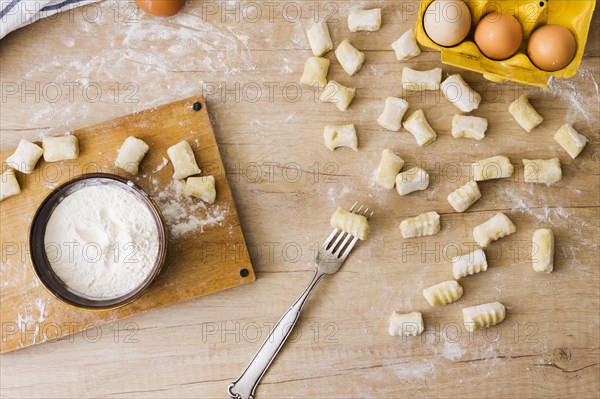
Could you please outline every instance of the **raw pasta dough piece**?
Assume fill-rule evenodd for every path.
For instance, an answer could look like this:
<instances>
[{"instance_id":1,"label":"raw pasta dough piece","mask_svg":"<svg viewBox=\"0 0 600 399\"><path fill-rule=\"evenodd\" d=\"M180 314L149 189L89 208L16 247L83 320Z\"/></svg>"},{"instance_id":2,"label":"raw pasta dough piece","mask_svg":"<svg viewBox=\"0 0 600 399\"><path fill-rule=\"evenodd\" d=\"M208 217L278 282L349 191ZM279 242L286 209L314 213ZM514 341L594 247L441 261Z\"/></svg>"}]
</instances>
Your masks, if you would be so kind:
<instances>
[{"instance_id":1,"label":"raw pasta dough piece","mask_svg":"<svg viewBox=\"0 0 600 399\"><path fill-rule=\"evenodd\" d=\"M455 138L469 138L477 140L481 140L485 137L485 133L488 127L488 123L487 119L479 117L456 114L453 118L452 123L452 136Z\"/></svg>"},{"instance_id":2,"label":"raw pasta dough piece","mask_svg":"<svg viewBox=\"0 0 600 399\"><path fill-rule=\"evenodd\" d=\"M184 140L166 150L174 168L174 172L173 179L177 180L186 178L189 176L202 173L196 162L192 148L187 141Z\"/></svg>"},{"instance_id":3,"label":"raw pasta dough piece","mask_svg":"<svg viewBox=\"0 0 600 399\"><path fill-rule=\"evenodd\" d=\"M348 27L351 32L366 31L372 32L373 31L377 31L380 29L382 16L380 7L376 9L366 10L351 10L348 16Z\"/></svg>"},{"instance_id":4,"label":"raw pasta dough piece","mask_svg":"<svg viewBox=\"0 0 600 399\"><path fill-rule=\"evenodd\" d=\"M555 141L557 141L567 152L570 156L574 159L579 155L584 148L587 142L588 141L586 137L580 134L569 124L564 124L566 125L561 126L554 136Z\"/></svg>"},{"instance_id":5,"label":"raw pasta dough piece","mask_svg":"<svg viewBox=\"0 0 600 399\"><path fill-rule=\"evenodd\" d=\"M149 147L143 140L130 136L124 141L124 142L119 150L117 158L115 162L115 166L124 170L133 175L137 174L139 170L139 164L149 149Z\"/></svg>"},{"instance_id":6,"label":"raw pasta dough piece","mask_svg":"<svg viewBox=\"0 0 600 399\"><path fill-rule=\"evenodd\" d=\"M385 101L385 106L384 110L377 120L378 124L386 129L393 131L399 131L402 125L402 120L408 108L408 103L404 100L400 98L392 97L388 97Z\"/></svg>"},{"instance_id":7,"label":"raw pasta dough piece","mask_svg":"<svg viewBox=\"0 0 600 399\"><path fill-rule=\"evenodd\" d=\"M375 172L375 183L388 190L394 187L396 176L402 168L404 164L404 160L389 149L384 149L382 152L381 159L377 169Z\"/></svg>"},{"instance_id":8,"label":"raw pasta dough piece","mask_svg":"<svg viewBox=\"0 0 600 399\"><path fill-rule=\"evenodd\" d=\"M332 227L343 231L362 240L366 240L369 232L369 227L368 222L365 216L360 215L349 212L339 206L331 217L330 223Z\"/></svg>"},{"instance_id":9,"label":"raw pasta dough piece","mask_svg":"<svg viewBox=\"0 0 600 399\"><path fill-rule=\"evenodd\" d=\"M506 316L506 310L503 304L496 302L463 308L463 314L464 324L467 330L472 333L477 330L495 325L503 321Z\"/></svg>"},{"instance_id":10,"label":"raw pasta dough piece","mask_svg":"<svg viewBox=\"0 0 600 399\"><path fill-rule=\"evenodd\" d=\"M406 195L415 191L421 191L427 189L429 184L429 174L423 169L418 167L414 167L404 172L400 173L396 176L396 184L397 192L401 195Z\"/></svg>"},{"instance_id":11,"label":"raw pasta dough piece","mask_svg":"<svg viewBox=\"0 0 600 399\"><path fill-rule=\"evenodd\" d=\"M463 287L455 280L449 280L427 288L422 291L425 298L431 306L442 306L456 301L462 297L463 293Z\"/></svg>"},{"instance_id":12,"label":"raw pasta dough piece","mask_svg":"<svg viewBox=\"0 0 600 399\"><path fill-rule=\"evenodd\" d=\"M452 258L453 270L453 275L457 280L463 277L481 272L486 271L488 266L485 254L482 249L476 249L475 251Z\"/></svg>"},{"instance_id":13,"label":"raw pasta dough piece","mask_svg":"<svg viewBox=\"0 0 600 399\"><path fill-rule=\"evenodd\" d=\"M446 99L457 107L461 112L470 112L478 108L481 101L482 100L481 95L471 88L464 80L460 74L455 74L448 77L441 85L442 93Z\"/></svg>"},{"instance_id":14,"label":"raw pasta dough piece","mask_svg":"<svg viewBox=\"0 0 600 399\"><path fill-rule=\"evenodd\" d=\"M431 70L423 71L418 71L404 66L402 73L402 82L404 90L416 91L433 90L438 90L440 86L442 72L442 68L435 68Z\"/></svg>"},{"instance_id":15,"label":"raw pasta dough piece","mask_svg":"<svg viewBox=\"0 0 600 399\"><path fill-rule=\"evenodd\" d=\"M31 174L35 168L36 165L44 150L37 145L22 138L19 143L15 152L7 158L6 163L11 167L25 174Z\"/></svg>"},{"instance_id":16,"label":"raw pasta dough piece","mask_svg":"<svg viewBox=\"0 0 600 399\"><path fill-rule=\"evenodd\" d=\"M406 120L403 125L405 129L409 131L415 138L419 146L424 146L436 140L437 136L436 132L432 129L425 117L423 110L419 109L411 114Z\"/></svg>"},{"instance_id":17,"label":"raw pasta dough piece","mask_svg":"<svg viewBox=\"0 0 600 399\"><path fill-rule=\"evenodd\" d=\"M8 169L0 175L0 202L7 198L21 193L20 186L12 169Z\"/></svg>"},{"instance_id":18,"label":"raw pasta dough piece","mask_svg":"<svg viewBox=\"0 0 600 399\"><path fill-rule=\"evenodd\" d=\"M331 80L327 84L321 94L320 99L323 102L327 102L334 103L340 111L345 111L348 107L352 101L355 95L356 89L346 87L342 85L335 81Z\"/></svg>"},{"instance_id":19,"label":"raw pasta dough piece","mask_svg":"<svg viewBox=\"0 0 600 399\"><path fill-rule=\"evenodd\" d=\"M481 160L472 164L472 174L475 181L482 181L510 177L514 171L514 167L506 156L495 156Z\"/></svg>"},{"instance_id":20,"label":"raw pasta dough piece","mask_svg":"<svg viewBox=\"0 0 600 399\"><path fill-rule=\"evenodd\" d=\"M481 194L477 183L473 181L470 181L453 192L448 195L447 199L451 206L458 212L463 212L476 202L477 200L481 198Z\"/></svg>"},{"instance_id":21,"label":"raw pasta dough piece","mask_svg":"<svg viewBox=\"0 0 600 399\"><path fill-rule=\"evenodd\" d=\"M78 158L79 152L78 140L76 136L69 134L66 135L53 137L49 136L42 137L43 157L46 162L52 162L64 160L70 160Z\"/></svg>"},{"instance_id":22,"label":"raw pasta dough piece","mask_svg":"<svg viewBox=\"0 0 600 399\"><path fill-rule=\"evenodd\" d=\"M183 193L187 196L193 196L199 198L203 201L209 204L213 204L215 202L216 196L215 180L213 176L206 176L202 177L191 177L187 178Z\"/></svg>"},{"instance_id":23,"label":"raw pasta dough piece","mask_svg":"<svg viewBox=\"0 0 600 399\"><path fill-rule=\"evenodd\" d=\"M478 245L484 248L492 242L516 232L516 228L510 219L502 213L498 213L482 224L474 228L473 233L474 238Z\"/></svg>"},{"instance_id":24,"label":"raw pasta dough piece","mask_svg":"<svg viewBox=\"0 0 600 399\"><path fill-rule=\"evenodd\" d=\"M312 25L312 26L307 32L310 47L314 55L318 57L333 49L333 45L327 25L325 21L321 21Z\"/></svg>"},{"instance_id":25,"label":"raw pasta dough piece","mask_svg":"<svg viewBox=\"0 0 600 399\"><path fill-rule=\"evenodd\" d=\"M300 81L303 84L311 86L325 87L327 83L327 77L328 71L330 64L330 60L325 58L317 57L311 57L305 62L304 71Z\"/></svg>"},{"instance_id":26,"label":"raw pasta dough piece","mask_svg":"<svg viewBox=\"0 0 600 399\"><path fill-rule=\"evenodd\" d=\"M388 333L392 336L414 336L422 334L425 328L421 312L413 312L405 314L395 311L390 315Z\"/></svg>"},{"instance_id":27,"label":"raw pasta dough piece","mask_svg":"<svg viewBox=\"0 0 600 399\"><path fill-rule=\"evenodd\" d=\"M411 29L407 31L398 39L391 45L396 54L397 60L404 60L416 57L416 56L420 55L421 51L416 41L413 30Z\"/></svg>"},{"instance_id":28,"label":"raw pasta dough piece","mask_svg":"<svg viewBox=\"0 0 600 399\"><path fill-rule=\"evenodd\" d=\"M412 218L407 218L400 223L400 228L403 239L435 235L440 231L440 215L436 212L427 212Z\"/></svg>"},{"instance_id":29,"label":"raw pasta dough piece","mask_svg":"<svg viewBox=\"0 0 600 399\"><path fill-rule=\"evenodd\" d=\"M549 229L539 229L534 232L532 239L532 261L533 269L537 272L551 273L553 270L554 246L554 238L553 231Z\"/></svg>"},{"instance_id":30,"label":"raw pasta dough piece","mask_svg":"<svg viewBox=\"0 0 600 399\"><path fill-rule=\"evenodd\" d=\"M358 72L361 68L365 59L365 54L354 47L348 40L344 40L337 48L335 52L336 57L344 70L348 75L352 76Z\"/></svg>"},{"instance_id":31,"label":"raw pasta dough piece","mask_svg":"<svg viewBox=\"0 0 600 399\"><path fill-rule=\"evenodd\" d=\"M562 178L562 171L559 159L557 158L551 158L553 159L543 160L542 159L534 160L522 159L524 167L524 181L528 183L538 183L549 184L559 182Z\"/></svg>"},{"instance_id":32,"label":"raw pasta dough piece","mask_svg":"<svg viewBox=\"0 0 600 399\"><path fill-rule=\"evenodd\" d=\"M522 128L528 132L530 132L537 126L543 122L543 118L531 105L528 99L525 95L521 95L518 99L511 103L509 107L509 111L514 118Z\"/></svg>"},{"instance_id":33,"label":"raw pasta dough piece","mask_svg":"<svg viewBox=\"0 0 600 399\"><path fill-rule=\"evenodd\" d=\"M340 125L336 126L332 125L325 126L324 131L324 138L326 147L332 151L339 147L348 147L357 152L357 136L355 128L353 124L348 124L346 125Z\"/></svg>"}]
</instances>

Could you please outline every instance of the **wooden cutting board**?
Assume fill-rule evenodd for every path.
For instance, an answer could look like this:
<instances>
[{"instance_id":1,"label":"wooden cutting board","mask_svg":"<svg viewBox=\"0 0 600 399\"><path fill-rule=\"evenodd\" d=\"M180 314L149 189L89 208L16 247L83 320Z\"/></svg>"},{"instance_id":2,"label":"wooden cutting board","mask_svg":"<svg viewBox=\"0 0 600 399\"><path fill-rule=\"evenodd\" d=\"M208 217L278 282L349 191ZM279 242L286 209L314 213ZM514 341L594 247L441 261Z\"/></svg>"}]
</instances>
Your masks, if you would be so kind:
<instances>
[{"instance_id":1,"label":"wooden cutting board","mask_svg":"<svg viewBox=\"0 0 600 399\"><path fill-rule=\"evenodd\" d=\"M52 163L45 163L42 157L31 176L16 172L22 190L20 194L0 202L0 324L2 329L0 349L2 353L40 343L157 308L174 304L254 281L255 277L225 171L203 97L194 97L126 116L72 132L79 138L80 155L77 160ZM112 311L92 312L73 308L54 298L40 283L34 273L28 257L28 228L38 206L54 187L79 175L93 172L113 173L126 177L146 190L157 202L163 211L170 234L166 264L158 278L144 295L129 305ZM173 168L168 160L167 149L182 140L187 140L191 145L204 175L212 175L216 178L217 199L215 204L205 206L197 201L182 196L177 183L172 180ZM118 151L125 138L131 135L143 140L151 147L142 162L137 177L113 167ZM5 160L15 149L0 151L3 172L6 168Z\"/></svg>"}]
</instances>

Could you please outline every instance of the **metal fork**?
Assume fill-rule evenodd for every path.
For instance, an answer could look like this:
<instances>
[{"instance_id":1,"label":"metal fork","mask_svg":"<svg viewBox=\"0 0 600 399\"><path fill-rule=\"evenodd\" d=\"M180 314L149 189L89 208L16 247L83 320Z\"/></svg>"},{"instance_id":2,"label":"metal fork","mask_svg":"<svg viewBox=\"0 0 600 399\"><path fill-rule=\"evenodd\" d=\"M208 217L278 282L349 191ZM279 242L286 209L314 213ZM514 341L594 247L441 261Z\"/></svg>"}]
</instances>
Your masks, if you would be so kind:
<instances>
[{"instance_id":1,"label":"metal fork","mask_svg":"<svg viewBox=\"0 0 600 399\"><path fill-rule=\"evenodd\" d=\"M290 334L298 319L303 306L317 284L324 276L336 273L340 268L359 239L338 229L334 229L318 252L315 261L317 268L315 275L309 285L287 312L282 316L245 370L238 379L228 386L228 392L232 399L253 399L256 387L263 376ZM350 208L350 212L363 215L368 219L372 216L374 212L369 213L369 208L361 206L357 208L357 202Z\"/></svg>"}]
</instances>

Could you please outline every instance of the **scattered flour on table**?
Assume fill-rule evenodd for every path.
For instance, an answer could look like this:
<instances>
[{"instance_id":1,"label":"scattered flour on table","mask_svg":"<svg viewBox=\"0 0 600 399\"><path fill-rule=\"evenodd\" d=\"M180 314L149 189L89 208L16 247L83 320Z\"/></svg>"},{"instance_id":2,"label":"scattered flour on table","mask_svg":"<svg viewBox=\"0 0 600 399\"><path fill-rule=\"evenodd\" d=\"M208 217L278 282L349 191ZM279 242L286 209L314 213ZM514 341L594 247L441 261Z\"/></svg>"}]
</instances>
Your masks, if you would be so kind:
<instances>
[{"instance_id":1,"label":"scattered flour on table","mask_svg":"<svg viewBox=\"0 0 600 399\"><path fill-rule=\"evenodd\" d=\"M169 161L164 157L163 156L162 163L155 168L152 172L152 173L156 173L161 171L164 167L168 165Z\"/></svg>"},{"instance_id":2,"label":"scattered flour on table","mask_svg":"<svg viewBox=\"0 0 600 399\"><path fill-rule=\"evenodd\" d=\"M459 342L455 342L451 341L446 338L444 341L443 351L443 355L446 359L454 361L459 359L466 353L466 349L461 346Z\"/></svg>"},{"instance_id":3,"label":"scattered flour on table","mask_svg":"<svg viewBox=\"0 0 600 399\"><path fill-rule=\"evenodd\" d=\"M199 230L203 232L204 227L218 225L220 226L227 216L229 211L229 206L217 205L212 205L208 206L203 202L196 198L183 195L183 190L185 185L182 181L176 180L171 181L166 187L161 187L153 180L153 189L156 201L161 209L166 224L169 231L169 237L175 239L182 237L194 231Z\"/></svg>"}]
</instances>

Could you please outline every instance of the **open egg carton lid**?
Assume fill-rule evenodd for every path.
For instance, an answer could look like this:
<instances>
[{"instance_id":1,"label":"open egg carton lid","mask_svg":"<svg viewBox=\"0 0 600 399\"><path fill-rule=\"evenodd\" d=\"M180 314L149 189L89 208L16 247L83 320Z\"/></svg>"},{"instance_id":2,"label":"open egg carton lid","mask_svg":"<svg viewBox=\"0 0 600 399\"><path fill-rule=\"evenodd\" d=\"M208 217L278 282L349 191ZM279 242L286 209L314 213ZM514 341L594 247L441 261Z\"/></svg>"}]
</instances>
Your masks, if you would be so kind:
<instances>
[{"instance_id":1,"label":"open egg carton lid","mask_svg":"<svg viewBox=\"0 0 600 399\"><path fill-rule=\"evenodd\" d=\"M419 18L415 30L415 35L419 43L426 47L436 49L441 52L441 59L443 63L482 73L486 79L497 82L508 80L541 87L548 87L548 77L553 76L563 78L569 78L576 74L579 68L583 55L596 0L483 0L464 0L471 13L471 31L464 41L454 47L444 47L437 44L430 39L426 33L423 24L423 18L428 6L435 0L422 0L419 11ZM516 54L505 60L498 61L490 59L484 56L473 41L473 34L479 20L491 12L498 12L512 14L520 23L523 30L523 40L519 49ZM568 66L560 70L552 72L544 71L536 67L527 56L527 44L530 34L536 29L545 24L556 24L564 26L574 35L577 45L575 56Z\"/></svg>"}]
</instances>

